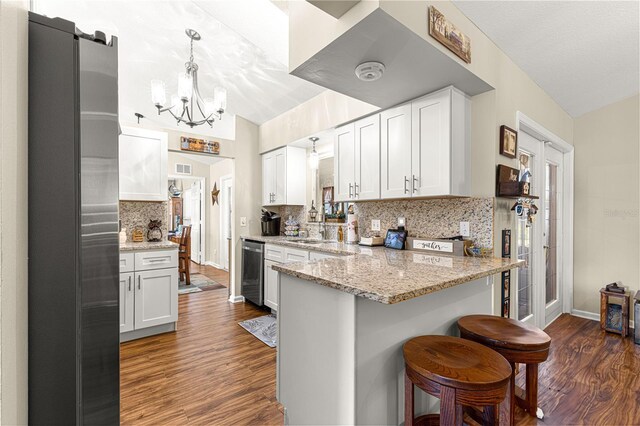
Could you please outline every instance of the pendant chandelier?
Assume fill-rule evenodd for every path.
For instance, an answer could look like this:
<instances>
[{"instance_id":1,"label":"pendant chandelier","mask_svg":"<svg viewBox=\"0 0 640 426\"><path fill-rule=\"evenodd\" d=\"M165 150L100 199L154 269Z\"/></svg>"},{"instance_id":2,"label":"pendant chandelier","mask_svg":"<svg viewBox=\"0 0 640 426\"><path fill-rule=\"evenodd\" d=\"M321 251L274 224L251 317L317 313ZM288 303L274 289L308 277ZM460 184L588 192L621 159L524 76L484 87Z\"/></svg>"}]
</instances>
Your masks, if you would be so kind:
<instances>
[{"instance_id":1,"label":"pendant chandelier","mask_svg":"<svg viewBox=\"0 0 640 426\"><path fill-rule=\"evenodd\" d=\"M184 123L192 128L199 125L208 124L212 127L215 119L221 120L226 108L227 94L225 89L221 87L214 87L213 98L203 98L199 90L197 77L198 65L194 62L193 49L193 42L202 39L197 31L186 28L185 32L190 40L190 56L189 61L185 63L185 72L178 73L178 94L172 96L170 105L166 106L166 94L164 81L158 80L151 80L152 101L158 110L158 115L167 111L177 120L177 124Z\"/></svg>"}]
</instances>

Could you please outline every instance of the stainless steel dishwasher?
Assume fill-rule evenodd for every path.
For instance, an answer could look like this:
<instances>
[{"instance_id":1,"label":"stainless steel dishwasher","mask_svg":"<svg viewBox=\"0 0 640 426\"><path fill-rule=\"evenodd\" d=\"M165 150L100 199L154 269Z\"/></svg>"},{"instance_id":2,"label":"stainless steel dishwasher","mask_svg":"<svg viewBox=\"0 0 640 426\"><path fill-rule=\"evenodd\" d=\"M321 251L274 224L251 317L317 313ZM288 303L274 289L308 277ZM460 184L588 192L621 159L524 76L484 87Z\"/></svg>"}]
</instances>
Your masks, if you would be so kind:
<instances>
[{"instance_id":1,"label":"stainless steel dishwasher","mask_svg":"<svg viewBox=\"0 0 640 426\"><path fill-rule=\"evenodd\" d=\"M264 298L264 243L251 240L243 240L242 245L241 293L246 299L259 306L263 306Z\"/></svg>"}]
</instances>

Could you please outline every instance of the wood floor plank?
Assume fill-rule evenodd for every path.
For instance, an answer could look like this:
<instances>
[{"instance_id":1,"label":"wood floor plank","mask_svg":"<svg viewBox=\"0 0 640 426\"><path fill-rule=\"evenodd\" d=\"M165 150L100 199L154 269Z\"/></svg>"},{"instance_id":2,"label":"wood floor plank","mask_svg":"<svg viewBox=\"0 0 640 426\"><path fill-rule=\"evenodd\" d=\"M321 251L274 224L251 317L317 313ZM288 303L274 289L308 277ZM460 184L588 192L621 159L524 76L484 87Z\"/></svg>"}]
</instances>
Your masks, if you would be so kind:
<instances>
[{"instance_id":1,"label":"wood floor plank","mask_svg":"<svg viewBox=\"0 0 640 426\"><path fill-rule=\"evenodd\" d=\"M276 352L238 326L239 321L266 315L266 311L249 304L232 304L228 302L226 288L179 296L179 314L178 331L121 344L121 423L129 425L283 425L283 408L277 403L275 395L276 366ZM516 425L569 425L578 424L611 425L640 425L640 346L633 344L632 340L600 331L599 323L564 314L545 330L553 338L549 359L540 366L539 385L539 405L546 415L542 422L517 409ZM517 380L520 386L524 386L524 368L520 368ZM225 271L215 272L211 278L221 283ZM201 273L212 273L203 268Z\"/></svg>"}]
</instances>

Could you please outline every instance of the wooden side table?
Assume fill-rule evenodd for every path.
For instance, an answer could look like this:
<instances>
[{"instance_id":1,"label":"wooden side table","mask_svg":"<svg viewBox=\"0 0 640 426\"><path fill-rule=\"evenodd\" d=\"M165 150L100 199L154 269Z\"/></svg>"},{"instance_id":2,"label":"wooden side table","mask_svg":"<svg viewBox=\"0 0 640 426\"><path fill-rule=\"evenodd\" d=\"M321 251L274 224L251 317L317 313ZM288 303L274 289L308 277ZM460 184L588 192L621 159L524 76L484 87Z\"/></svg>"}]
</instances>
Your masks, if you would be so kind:
<instances>
[{"instance_id":1,"label":"wooden side table","mask_svg":"<svg viewBox=\"0 0 640 426\"><path fill-rule=\"evenodd\" d=\"M628 336L629 330L629 308L630 296L625 293L619 293L608 291L603 287L600 291L600 321L601 329L609 332L621 334L623 338ZM622 300L621 303L610 303L609 298L617 298ZM608 308L612 305L619 305L621 309L615 308Z\"/></svg>"}]
</instances>

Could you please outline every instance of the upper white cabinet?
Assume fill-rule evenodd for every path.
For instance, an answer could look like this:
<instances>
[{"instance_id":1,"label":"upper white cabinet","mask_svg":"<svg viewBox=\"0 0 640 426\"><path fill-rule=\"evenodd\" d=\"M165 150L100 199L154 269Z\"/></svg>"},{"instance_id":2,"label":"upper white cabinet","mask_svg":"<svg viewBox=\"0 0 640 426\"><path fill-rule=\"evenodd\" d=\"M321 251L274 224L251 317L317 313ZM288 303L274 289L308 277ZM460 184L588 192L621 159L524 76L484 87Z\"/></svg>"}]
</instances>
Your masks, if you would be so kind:
<instances>
[{"instance_id":1,"label":"upper white cabinet","mask_svg":"<svg viewBox=\"0 0 640 426\"><path fill-rule=\"evenodd\" d=\"M469 133L470 101L463 93L454 88L450 87L413 101L409 104L403 105L381 113L381 174L382 178L381 198L396 198L442 196L468 196L470 192L470 152Z\"/></svg>"},{"instance_id":2,"label":"upper white cabinet","mask_svg":"<svg viewBox=\"0 0 640 426\"><path fill-rule=\"evenodd\" d=\"M336 129L334 144L334 185L335 189L334 200L339 201L372 200L380 198L380 115L376 114Z\"/></svg>"},{"instance_id":3,"label":"upper white cabinet","mask_svg":"<svg viewBox=\"0 0 640 426\"><path fill-rule=\"evenodd\" d=\"M167 161L168 149L167 134L163 132L152 131L144 129L123 127L119 140L119 186L120 200L143 201L167 201Z\"/></svg>"},{"instance_id":4,"label":"upper white cabinet","mask_svg":"<svg viewBox=\"0 0 640 426\"><path fill-rule=\"evenodd\" d=\"M263 176L263 193L262 202L264 206L289 205L304 205L306 197L306 149L287 146L267 153L262 154Z\"/></svg>"}]
</instances>

